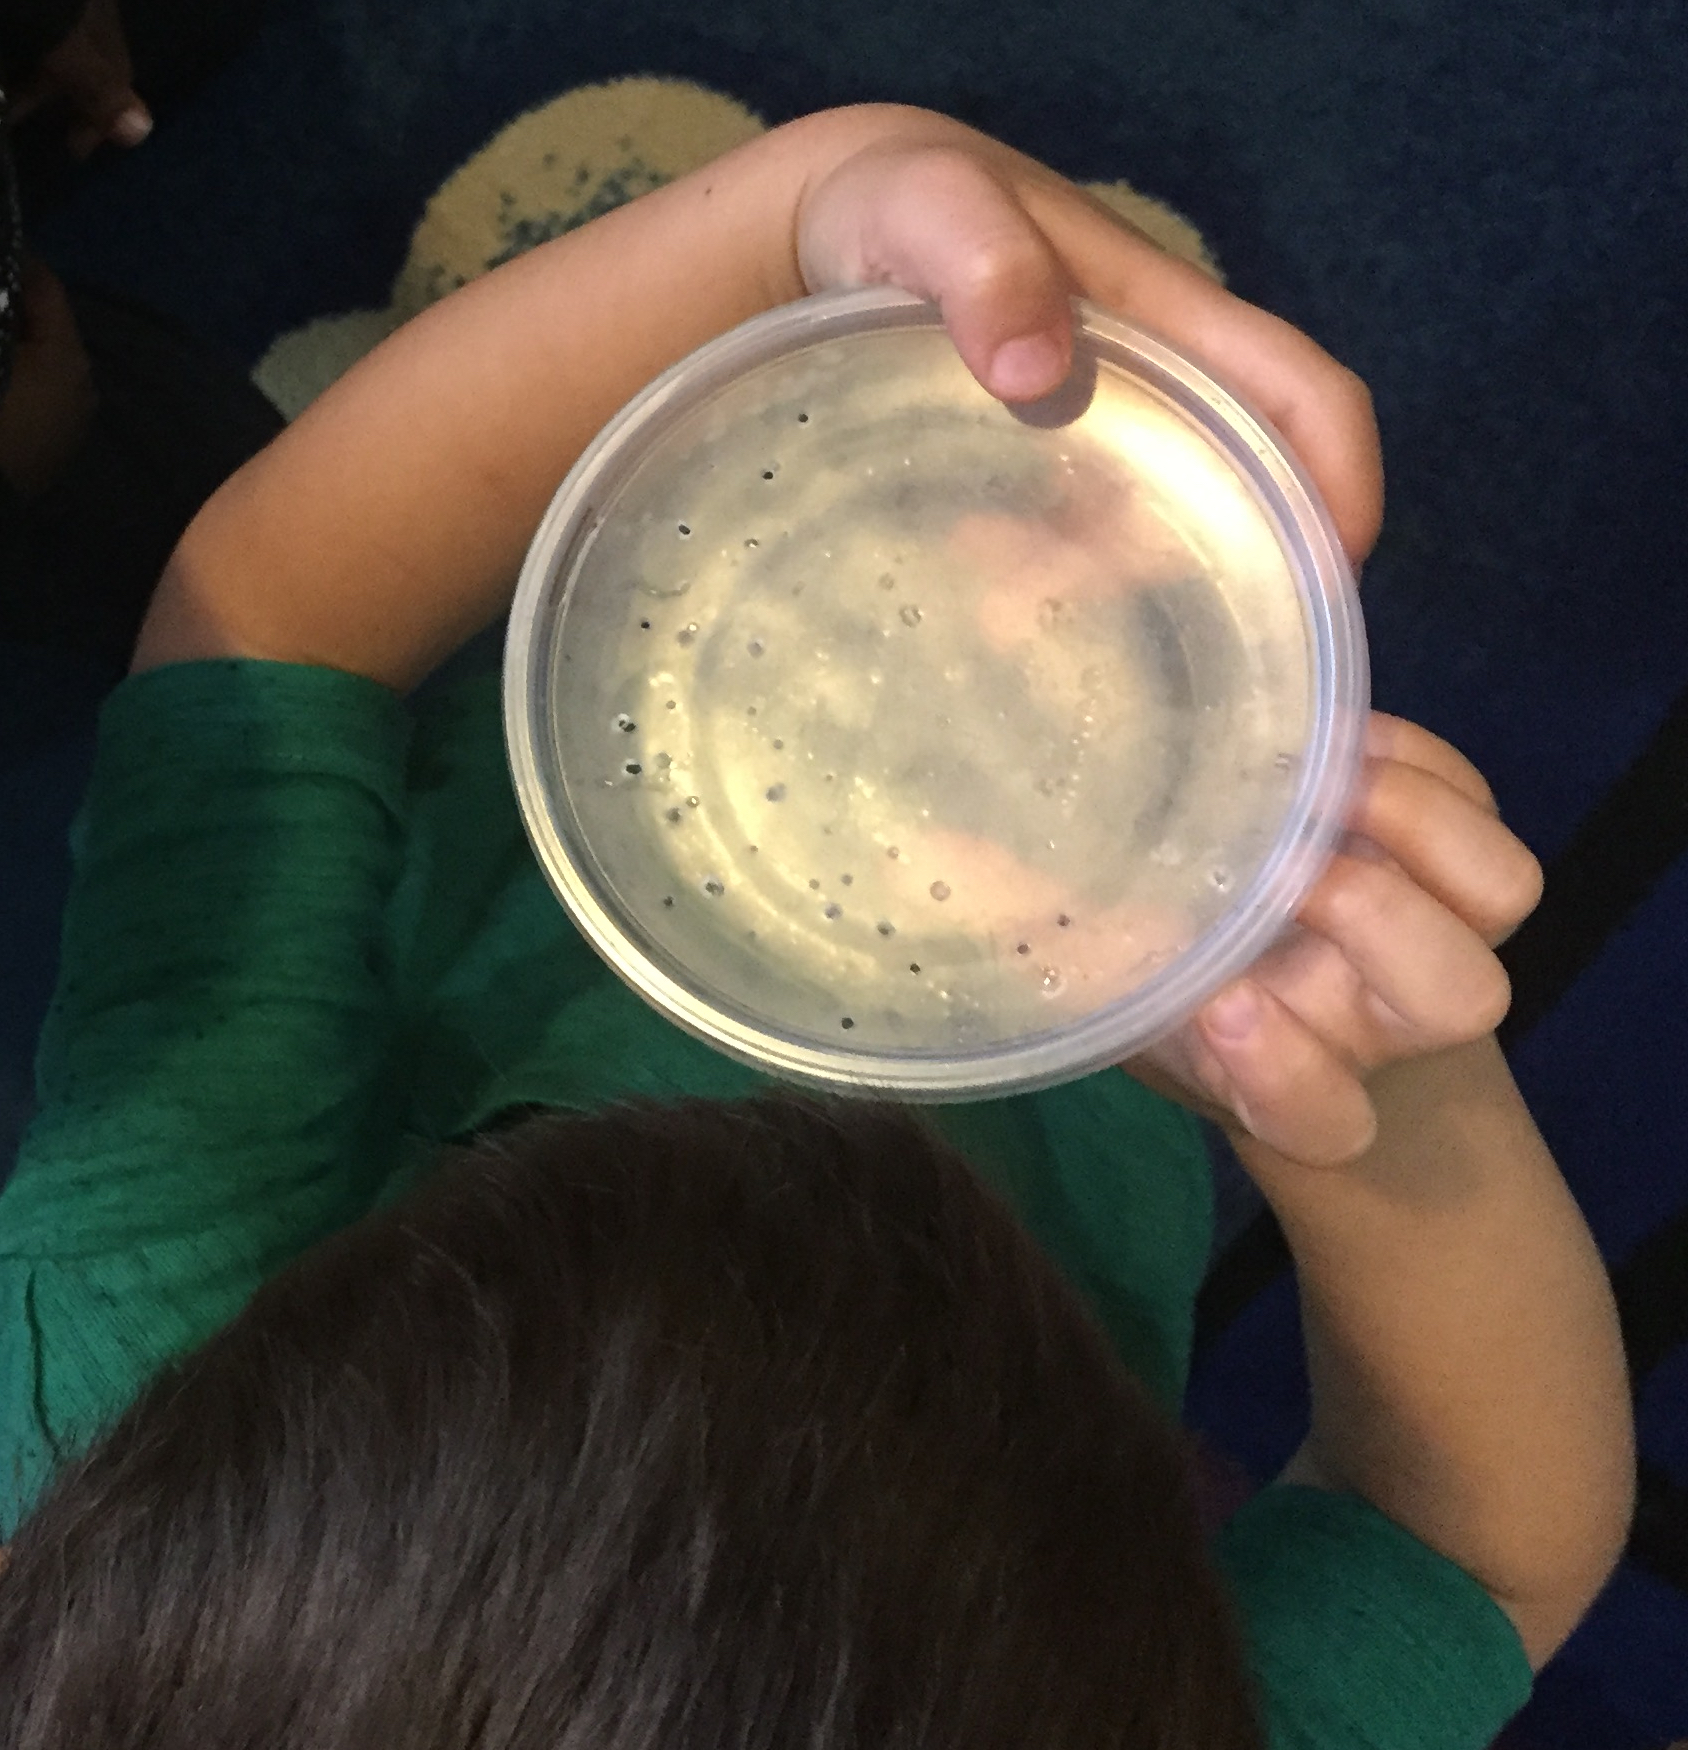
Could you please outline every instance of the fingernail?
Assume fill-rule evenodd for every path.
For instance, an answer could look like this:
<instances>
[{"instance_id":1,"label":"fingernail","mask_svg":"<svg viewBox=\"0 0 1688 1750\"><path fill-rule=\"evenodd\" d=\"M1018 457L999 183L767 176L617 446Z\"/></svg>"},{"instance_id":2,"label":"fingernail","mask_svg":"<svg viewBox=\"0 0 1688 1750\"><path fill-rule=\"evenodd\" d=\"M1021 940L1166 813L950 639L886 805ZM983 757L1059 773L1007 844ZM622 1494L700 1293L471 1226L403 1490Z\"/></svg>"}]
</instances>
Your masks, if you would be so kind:
<instances>
[{"instance_id":1,"label":"fingernail","mask_svg":"<svg viewBox=\"0 0 1688 1750\"><path fill-rule=\"evenodd\" d=\"M1203 1017L1205 1030L1214 1036L1228 1040L1239 1040L1247 1036L1257 1024L1260 1016L1260 1004L1258 994L1251 985L1243 983L1222 992L1209 1003Z\"/></svg>"},{"instance_id":2,"label":"fingernail","mask_svg":"<svg viewBox=\"0 0 1688 1750\"><path fill-rule=\"evenodd\" d=\"M1060 385L1064 361L1062 349L1049 334L1032 334L1006 341L994 354L989 372L991 390L1000 398L1012 400L1032 399L1048 393Z\"/></svg>"},{"instance_id":3,"label":"fingernail","mask_svg":"<svg viewBox=\"0 0 1688 1750\"><path fill-rule=\"evenodd\" d=\"M115 143L125 147L135 147L147 139L153 128L153 118L145 107L137 104L127 108L119 114L111 125L110 136Z\"/></svg>"}]
</instances>

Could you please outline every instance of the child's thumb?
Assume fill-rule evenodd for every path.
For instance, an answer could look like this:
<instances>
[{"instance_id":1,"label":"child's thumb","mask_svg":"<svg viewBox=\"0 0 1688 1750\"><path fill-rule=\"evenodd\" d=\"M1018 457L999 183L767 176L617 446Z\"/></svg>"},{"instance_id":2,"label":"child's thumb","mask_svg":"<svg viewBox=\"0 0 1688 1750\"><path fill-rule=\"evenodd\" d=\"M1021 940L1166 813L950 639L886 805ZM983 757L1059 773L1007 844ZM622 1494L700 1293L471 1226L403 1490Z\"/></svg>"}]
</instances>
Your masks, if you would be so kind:
<instances>
[{"instance_id":1,"label":"child's thumb","mask_svg":"<svg viewBox=\"0 0 1688 1750\"><path fill-rule=\"evenodd\" d=\"M1058 389L1070 371L1072 354L1071 284L1054 252L1011 189L976 156L956 147L900 147L865 151L836 170L814 197L801 240L801 264L810 289L887 282L937 302L960 356L984 387L1004 401L1031 401Z\"/></svg>"},{"instance_id":2,"label":"child's thumb","mask_svg":"<svg viewBox=\"0 0 1688 1750\"><path fill-rule=\"evenodd\" d=\"M1233 1114L1234 1125L1285 1158L1309 1166L1336 1167L1356 1160L1374 1140L1378 1123L1370 1099L1351 1068L1267 990L1245 977L1209 1001L1196 1017L1195 1030L1205 1051L1207 1073L1201 1077L1211 1095Z\"/></svg>"}]
</instances>

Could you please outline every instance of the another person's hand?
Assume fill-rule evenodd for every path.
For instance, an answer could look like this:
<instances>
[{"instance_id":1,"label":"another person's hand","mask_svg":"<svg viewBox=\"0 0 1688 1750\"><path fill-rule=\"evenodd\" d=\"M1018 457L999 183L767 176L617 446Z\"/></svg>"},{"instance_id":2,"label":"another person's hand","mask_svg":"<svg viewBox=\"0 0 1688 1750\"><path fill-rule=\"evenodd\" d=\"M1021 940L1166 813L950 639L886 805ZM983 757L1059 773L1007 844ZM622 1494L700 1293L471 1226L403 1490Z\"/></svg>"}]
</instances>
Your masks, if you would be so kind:
<instances>
[{"instance_id":1,"label":"another person's hand","mask_svg":"<svg viewBox=\"0 0 1688 1750\"><path fill-rule=\"evenodd\" d=\"M22 300L9 385L0 404L0 473L15 492L26 499L38 496L56 481L83 438L96 404L90 363L63 285L44 264L30 257L24 264Z\"/></svg>"},{"instance_id":2,"label":"another person's hand","mask_svg":"<svg viewBox=\"0 0 1688 1750\"><path fill-rule=\"evenodd\" d=\"M1293 1161L1332 1167L1359 1157L1373 1140L1377 1122L1365 1083L1369 1073L1387 1064L1481 1038L1495 1028L1510 1002L1508 979L1493 951L1533 909L1542 890L1539 863L1499 819L1488 786L1469 761L1424 728L1375 712L1369 725L1364 773L1349 818L1350 835L1301 909L1298 930L1208 1003L1190 1024L1127 1068L1139 1078Z\"/></svg>"},{"instance_id":3,"label":"another person's hand","mask_svg":"<svg viewBox=\"0 0 1688 1750\"><path fill-rule=\"evenodd\" d=\"M102 142L129 148L145 140L153 128L151 112L133 88L133 70L117 0L89 0L76 25L41 58L34 77L13 103L12 118L19 121L34 111L61 104L69 112L67 142L73 155L87 158Z\"/></svg>"}]
</instances>

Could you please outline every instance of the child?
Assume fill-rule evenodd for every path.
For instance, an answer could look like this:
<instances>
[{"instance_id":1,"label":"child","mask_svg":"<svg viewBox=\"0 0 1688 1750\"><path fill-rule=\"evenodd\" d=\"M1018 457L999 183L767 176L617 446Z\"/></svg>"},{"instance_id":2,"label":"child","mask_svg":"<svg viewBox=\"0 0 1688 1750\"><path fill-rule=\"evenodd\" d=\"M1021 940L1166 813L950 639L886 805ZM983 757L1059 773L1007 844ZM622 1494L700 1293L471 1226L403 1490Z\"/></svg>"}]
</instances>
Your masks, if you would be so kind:
<instances>
[{"instance_id":1,"label":"child","mask_svg":"<svg viewBox=\"0 0 1688 1750\"><path fill-rule=\"evenodd\" d=\"M1306 339L1157 251L1050 172L942 117L872 106L799 121L476 282L373 354L211 501L173 558L101 735L34 1126L0 1208L0 1411L12 1563L0 1587L0 1747L687 1745L1481 1746L1500 1728L1617 1560L1630 1504L1630 1425L1616 1323L1598 1257L1493 1043L1507 988L1490 948L1531 909L1540 876L1468 764L1425 731L1377 716L1349 840L1303 910L1304 926L1148 1059L1061 1090L909 1118L784 1100L642 1008L575 939L531 864L507 792L490 681L402 704L401 697L498 611L548 493L594 431L643 382L714 333L808 289L886 279L937 298L969 368L1006 400L1045 394L1066 372L1074 289L1178 341L1250 393L1302 451L1357 558L1376 534L1380 472L1365 392ZM1143 1082L1223 1122L1296 1252L1313 1379L1313 1429L1290 1468L1203 1550L1173 1426L1210 1222L1204 1162L1190 1121Z\"/></svg>"}]
</instances>

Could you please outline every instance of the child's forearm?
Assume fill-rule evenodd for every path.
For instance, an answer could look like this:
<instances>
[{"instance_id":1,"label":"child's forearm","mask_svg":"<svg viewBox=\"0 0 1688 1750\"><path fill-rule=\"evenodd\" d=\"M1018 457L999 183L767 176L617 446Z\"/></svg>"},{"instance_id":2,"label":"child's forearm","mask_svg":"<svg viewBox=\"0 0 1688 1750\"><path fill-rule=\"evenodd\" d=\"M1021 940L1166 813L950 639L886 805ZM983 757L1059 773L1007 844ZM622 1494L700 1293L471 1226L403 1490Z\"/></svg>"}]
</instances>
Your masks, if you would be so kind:
<instances>
[{"instance_id":1,"label":"child's forearm","mask_svg":"<svg viewBox=\"0 0 1688 1750\"><path fill-rule=\"evenodd\" d=\"M711 166L498 270L426 312L357 366L215 496L190 529L165 574L137 652L136 668L214 654L252 654L339 667L406 688L504 608L529 537L559 481L595 432L638 388L697 346L761 310L802 295L792 224L805 183L884 134L931 124L913 112L863 108L806 119L744 147Z\"/></svg>"},{"instance_id":2,"label":"child's forearm","mask_svg":"<svg viewBox=\"0 0 1688 1750\"><path fill-rule=\"evenodd\" d=\"M1328 1173L1297 1166L1245 1138L1239 1150L1275 1209L1296 1258L1313 1386L1313 1431L1287 1476L1354 1490L1475 1576L1508 1611L1538 1666L1562 1642L1598 1590L1621 1551L1632 1501L1633 1437L1625 1368L1610 1287L1591 1237L1491 1038L1382 1072L1373 1087L1381 1125L1376 1143L1355 1166Z\"/></svg>"},{"instance_id":3,"label":"child's forearm","mask_svg":"<svg viewBox=\"0 0 1688 1750\"><path fill-rule=\"evenodd\" d=\"M1048 169L946 117L894 106L863 106L804 118L489 275L428 311L371 354L211 499L171 559L141 636L135 667L216 655L266 656L347 669L404 689L507 605L520 558L553 490L597 430L637 389L701 344L756 313L817 288L889 281L937 299L958 352L979 380L1005 399L1032 399L1058 386L1071 354L1070 294L1076 290L1188 348L1230 378L1276 422L1317 477L1350 552L1365 552L1376 533L1382 492L1374 423L1364 386L1307 338L1161 250Z\"/></svg>"}]
</instances>

